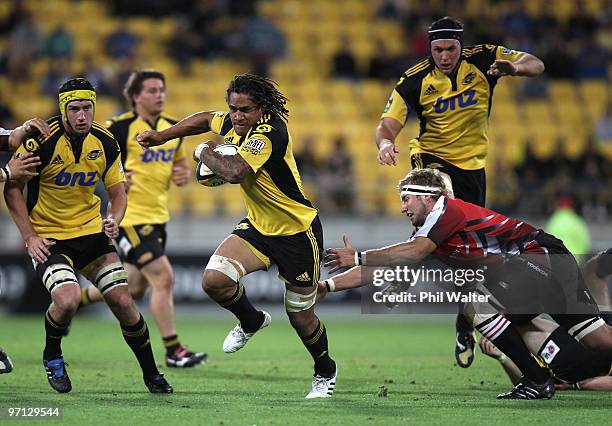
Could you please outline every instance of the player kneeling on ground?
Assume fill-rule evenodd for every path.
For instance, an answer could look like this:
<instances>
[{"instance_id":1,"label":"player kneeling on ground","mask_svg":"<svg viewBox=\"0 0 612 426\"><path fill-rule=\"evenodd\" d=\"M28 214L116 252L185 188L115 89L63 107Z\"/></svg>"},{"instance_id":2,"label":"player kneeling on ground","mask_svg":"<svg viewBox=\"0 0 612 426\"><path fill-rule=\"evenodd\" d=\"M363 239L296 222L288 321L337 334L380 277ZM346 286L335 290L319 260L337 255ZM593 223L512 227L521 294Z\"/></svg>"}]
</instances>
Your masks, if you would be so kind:
<instances>
[{"instance_id":1,"label":"player kneeling on ground","mask_svg":"<svg viewBox=\"0 0 612 426\"><path fill-rule=\"evenodd\" d=\"M126 210L125 178L121 167L119 147L112 135L101 125L93 121L96 97L93 86L85 78L70 79L59 88L59 108L62 116L49 118L50 135L28 140L16 153L23 155L29 152L40 157L41 164L37 168L38 175L28 181L28 204L22 194L26 181L10 182L5 186L5 199L14 220L21 233L38 275L51 295L52 302L45 315L46 344L43 354L43 364L51 387L61 393L70 392L72 387L61 350L61 340L80 303L80 290L75 271L81 272L100 290L113 313L119 321L125 339L137 358L142 370L145 384L152 393L172 393L172 388L157 369L150 346L148 328L142 316L137 310L127 289L127 275L110 240L118 236L118 227ZM100 199L93 194L98 180L103 181L110 199L109 216L103 220L100 215ZM26 135L24 131L17 129L12 134L22 141Z\"/></svg>"}]
</instances>

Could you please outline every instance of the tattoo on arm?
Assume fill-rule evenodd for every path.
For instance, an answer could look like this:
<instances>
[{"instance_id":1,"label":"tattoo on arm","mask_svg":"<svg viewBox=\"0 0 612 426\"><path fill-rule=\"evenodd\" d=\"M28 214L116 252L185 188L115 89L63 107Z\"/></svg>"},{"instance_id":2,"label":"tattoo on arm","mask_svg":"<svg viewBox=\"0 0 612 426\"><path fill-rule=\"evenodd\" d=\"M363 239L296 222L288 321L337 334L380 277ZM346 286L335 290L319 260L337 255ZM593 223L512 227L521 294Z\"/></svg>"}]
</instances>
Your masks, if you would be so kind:
<instances>
[{"instance_id":1,"label":"tattoo on arm","mask_svg":"<svg viewBox=\"0 0 612 426\"><path fill-rule=\"evenodd\" d=\"M203 149L201 155L201 159L215 174L231 183L239 183L249 174L253 172L249 164L241 156L237 154L233 156L225 156L215 152L211 149Z\"/></svg>"}]
</instances>

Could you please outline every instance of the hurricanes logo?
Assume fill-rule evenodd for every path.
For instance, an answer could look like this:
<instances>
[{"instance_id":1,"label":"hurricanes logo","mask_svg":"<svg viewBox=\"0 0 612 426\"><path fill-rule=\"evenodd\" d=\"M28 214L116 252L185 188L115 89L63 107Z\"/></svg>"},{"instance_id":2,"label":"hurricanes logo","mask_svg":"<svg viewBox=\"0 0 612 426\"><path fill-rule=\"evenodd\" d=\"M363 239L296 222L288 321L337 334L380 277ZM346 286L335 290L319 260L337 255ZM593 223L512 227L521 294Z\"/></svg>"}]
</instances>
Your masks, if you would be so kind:
<instances>
[{"instance_id":1,"label":"hurricanes logo","mask_svg":"<svg viewBox=\"0 0 612 426\"><path fill-rule=\"evenodd\" d=\"M471 83L473 81L476 76L475 72L471 72L467 74L462 81L462 84L466 85Z\"/></svg>"},{"instance_id":2,"label":"hurricanes logo","mask_svg":"<svg viewBox=\"0 0 612 426\"><path fill-rule=\"evenodd\" d=\"M86 158L89 160L94 160L102 156L102 151L100 150L93 150L88 153Z\"/></svg>"},{"instance_id":3,"label":"hurricanes logo","mask_svg":"<svg viewBox=\"0 0 612 426\"><path fill-rule=\"evenodd\" d=\"M34 139L30 138L31 139L27 139L24 145L26 150L30 152L36 151L39 147L39 146L38 142Z\"/></svg>"},{"instance_id":4,"label":"hurricanes logo","mask_svg":"<svg viewBox=\"0 0 612 426\"><path fill-rule=\"evenodd\" d=\"M140 229L139 234L142 236L147 236L151 234L153 232L154 228L152 225L145 225Z\"/></svg>"},{"instance_id":5,"label":"hurricanes logo","mask_svg":"<svg viewBox=\"0 0 612 426\"><path fill-rule=\"evenodd\" d=\"M257 133L266 133L272 131L273 127L267 124L262 124L258 126L257 126L254 132Z\"/></svg>"},{"instance_id":6,"label":"hurricanes logo","mask_svg":"<svg viewBox=\"0 0 612 426\"><path fill-rule=\"evenodd\" d=\"M245 230L249 229L249 224L247 223L240 223L233 229L236 230Z\"/></svg>"}]
</instances>

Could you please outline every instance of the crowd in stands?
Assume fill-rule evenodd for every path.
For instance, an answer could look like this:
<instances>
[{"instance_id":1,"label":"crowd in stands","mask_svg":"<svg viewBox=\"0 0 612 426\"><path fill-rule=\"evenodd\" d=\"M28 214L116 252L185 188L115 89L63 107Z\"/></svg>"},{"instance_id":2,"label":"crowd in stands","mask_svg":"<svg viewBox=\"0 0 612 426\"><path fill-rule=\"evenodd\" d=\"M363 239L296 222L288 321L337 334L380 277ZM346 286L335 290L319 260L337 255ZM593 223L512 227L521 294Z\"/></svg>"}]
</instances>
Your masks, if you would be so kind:
<instances>
[{"instance_id":1,"label":"crowd in stands","mask_svg":"<svg viewBox=\"0 0 612 426\"><path fill-rule=\"evenodd\" d=\"M565 20L560 19L550 7L543 6L535 14L526 10L528 0L499 0L491 3L503 8L486 7L467 17L465 11L468 0L434 2L430 1L379 0L374 6L377 19L398 22L402 25L405 49L399 55L391 53L383 39L375 40L376 47L367 62L359 61L350 36L342 34L338 50L330 56L330 78L350 81L379 80L391 87L400 75L418 60L430 54L426 28L434 20L444 15L451 15L461 18L466 25L465 44L490 43L533 53L544 60L546 69L544 77L526 82L516 96L520 99L537 97L546 98L549 81L563 79L575 80L600 79L609 81L610 55L612 49L611 8L604 8L605 13L589 14L583 0L576 1L573 14ZM174 19L174 31L160 48L180 66L186 76L192 72L191 64L195 60L247 60L254 72L269 76L271 63L289 55L289 37L283 33L278 14L260 12L256 5L266 0L139 0L125 1L115 0L108 3L118 25L105 38L102 49L114 61L111 66L90 53L79 59L79 74L93 82L100 96L112 96L121 104L121 91L128 74L138 66L138 46L143 40L129 29L127 22L133 16ZM521 216L541 216L550 214L558 192L571 187L577 197L577 210L590 221L603 222L612 218L612 168L609 160L598 151L600 141L612 141L612 100L593 130L586 152L577 158L568 158L561 149L548 159L540 159L527 148L520 165L494 159L496 172L489 175L489 189L497 195L491 198L492 207ZM17 82L30 80L32 63L43 56L50 61L43 78L37 81L41 93L54 97L60 83L73 75L76 37L62 24L47 31L36 21L27 1L11 0L10 14L0 17L0 37L4 47L0 52L0 75ZM301 149L296 155L306 188L325 212L342 214L363 212L362 203L352 184L357 176L347 144L374 143L372 137L353 141L338 135L329 158L318 158L313 146L320 142L311 134L300 145ZM24 117L16 117L11 105L24 99L6 99L0 91L0 126L13 127ZM373 156L372 167L377 167Z\"/></svg>"}]
</instances>

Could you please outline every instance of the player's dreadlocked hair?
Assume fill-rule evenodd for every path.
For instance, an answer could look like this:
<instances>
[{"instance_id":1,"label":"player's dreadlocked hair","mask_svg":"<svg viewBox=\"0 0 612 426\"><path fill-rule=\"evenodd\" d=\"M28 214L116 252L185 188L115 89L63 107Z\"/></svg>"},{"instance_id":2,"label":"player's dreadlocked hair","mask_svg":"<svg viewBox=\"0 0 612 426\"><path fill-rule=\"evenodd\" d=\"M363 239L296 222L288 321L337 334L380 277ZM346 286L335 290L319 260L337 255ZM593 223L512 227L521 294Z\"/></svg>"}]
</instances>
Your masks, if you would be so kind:
<instances>
[{"instance_id":1,"label":"player's dreadlocked hair","mask_svg":"<svg viewBox=\"0 0 612 426\"><path fill-rule=\"evenodd\" d=\"M236 75L229 85L226 95L226 101L229 101L229 97L232 92L237 93L246 94L250 96L255 104L261 107L262 111L267 114L275 115L286 121L290 113L285 106L288 100L277 88L278 84L274 81L270 79L249 73L245 74Z\"/></svg>"}]
</instances>

